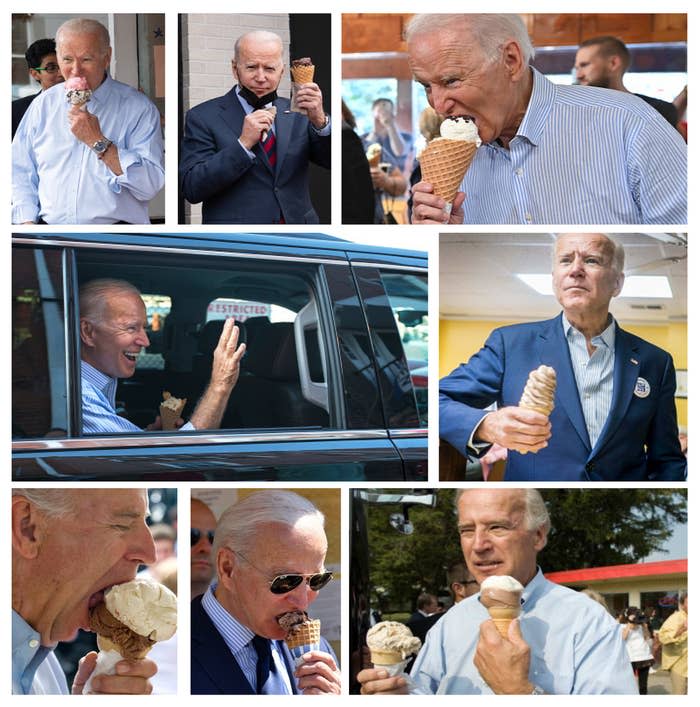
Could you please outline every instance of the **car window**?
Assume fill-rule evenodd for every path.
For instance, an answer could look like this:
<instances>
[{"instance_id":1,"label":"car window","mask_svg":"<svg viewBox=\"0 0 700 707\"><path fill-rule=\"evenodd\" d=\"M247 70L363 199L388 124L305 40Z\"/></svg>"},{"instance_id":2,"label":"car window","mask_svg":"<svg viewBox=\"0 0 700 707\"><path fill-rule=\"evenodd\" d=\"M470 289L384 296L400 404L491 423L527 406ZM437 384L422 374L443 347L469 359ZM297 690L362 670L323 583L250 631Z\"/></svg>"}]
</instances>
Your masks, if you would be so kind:
<instances>
[{"instance_id":1,"label":"car window","mask_svg":"<svg viewBox=\"0 0 700 707\"><path fill-rule=\"evenodd\" d=\"M409 369L421 426L427 427L428 419L428 282L427 274L382 272L381 277L394 314Z\"/></svg>"},{"instance_id":2,"label":"car window","mask_svg":"<svg viewBox=\"0 0 700 707\"><path fill-rule=\"evenodd\" d=\"M12 274L12 438L64 437L68 428L68 412L66 391L63 282L60 250L18 248L14 250Z\"/></svg>"},{"instance_id":3,"label":"car window","mask_svg":"<svg viewBox=\"0 0 700 707\"><path fill-rule=\"evenodd\" d=\"M247 347L238 382L229 399L220 429L331 428L326 349L320 335L316 265L220 257L168 257L166 265L161 257L151 255L89 251L76 254L79 283L95 278L120 276L141 290L147 311L149 346L138 355L135 375L119 381L114 402L117 413L142 429L154 421L164 392L187 400L182 416L187 421L209 382L214 354L226 318L234 317Z\"/></svg>"}]
</instances>

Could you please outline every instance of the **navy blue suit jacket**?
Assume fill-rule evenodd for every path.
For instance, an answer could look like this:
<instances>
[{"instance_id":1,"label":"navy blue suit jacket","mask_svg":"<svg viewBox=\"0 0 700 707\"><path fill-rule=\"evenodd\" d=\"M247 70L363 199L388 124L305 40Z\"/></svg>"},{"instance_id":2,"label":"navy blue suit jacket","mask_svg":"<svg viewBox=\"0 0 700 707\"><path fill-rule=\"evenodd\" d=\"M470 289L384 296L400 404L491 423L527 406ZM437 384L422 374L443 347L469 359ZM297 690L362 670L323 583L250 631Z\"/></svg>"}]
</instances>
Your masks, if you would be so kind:
<instances>
[{"instance_id":1,"label":"navy blue suit jacket","mask_svg":"<svg viewBox=\"0 0 700 707\"><path fill-rule=\"evenodd\" d=\"M252 161L238 140L242 131L245 114L234 88L224 96L207 101L191 109L186 115L179 167L182 194L191 203L203 202L202 210L203 224L262 224L279 223L282 216L286 224L316 224L319 220L309 196L308 166L311 161L329 169L331 162L331 136L319 136L305 115L288 112L290 100L279 98L273 102L277 109L275 123L277 162L276 169L271 166L259 142L252 148L255 157Z\"/></svg>"},{"instance_id":2,"label":"navy blue suit jacket","mask_svg":"<svg viewBox=\"0 0 700 707\"><path fill-rule=\"evenodd\" d=\"M595 447L591 448L560 315L551 320L510 326L494 330L480 351L442 380L440 386L440 436L463 454L467 454L467 443L484 414L484 409L495 401L499 407L517 405L530 372L542 364L552 366L557 372L555 407L550 416L552 435L547 447L534 454L509 451L505 475L506 481L643 481L647 480L682 481L686 477L687 462L680 449L674 398L676 379L672 358L668 353L616 326L613 394L609 415ZM639 378L648 382L649 391L645 398L634 393Z\"/></svg>"},{"instance_id":3,"label":"navy blue suit jacket","mask_svg":"<svg viewBox=\"0 0 700 707\"><path fill-rule=\"evenodd\" d=\"M256 694L229 649L224 640L201 605L202 597L198 596L191 602L191 694ZM283 641L277 641L276 645L285 662L294 694L298 694L294 672L294 659ZM326 640L321 637L321 650L329 653L335 658L335 654Z\"/></svg>"}]
</instances>

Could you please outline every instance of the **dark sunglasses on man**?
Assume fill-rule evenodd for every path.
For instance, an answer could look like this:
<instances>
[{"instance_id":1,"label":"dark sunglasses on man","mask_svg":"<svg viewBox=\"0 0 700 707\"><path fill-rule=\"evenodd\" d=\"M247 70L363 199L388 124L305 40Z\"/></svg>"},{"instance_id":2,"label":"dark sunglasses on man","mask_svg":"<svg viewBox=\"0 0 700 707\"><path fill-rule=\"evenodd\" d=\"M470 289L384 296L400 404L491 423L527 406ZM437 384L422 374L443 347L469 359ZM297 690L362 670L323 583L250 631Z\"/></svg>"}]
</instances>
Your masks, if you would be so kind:
<instances>
[{"instance_id":1,"label":"dark sunglasses on man","mask_svg":"<svg viewBox=\"0 0 700 707\"><path fill-rule=\"evenodd\" d=\"M205 531L198 528L192 527L190 532L191 538L191 547L195 546L200 540L204 536L206 536L210 544L213 544L215 532L212 530Z\"/></svg>"},{"instance_id":2,"label":"dark sunglasses on man","mask_svg":"<svg viewBox=\"0 0 700 707\"><path fill-rule=\"evenodd\" d=\"M333 577L333 573L329 571L305 575L293 573L278 575L268 582L271 593L278 595L289 593L306 581L312 591L319 591L328 584ZM258 572L264 575L267 574L259 569L249 560L239 552L233 552L240 557L253 567Z\"/></svg>"}]
</instances>

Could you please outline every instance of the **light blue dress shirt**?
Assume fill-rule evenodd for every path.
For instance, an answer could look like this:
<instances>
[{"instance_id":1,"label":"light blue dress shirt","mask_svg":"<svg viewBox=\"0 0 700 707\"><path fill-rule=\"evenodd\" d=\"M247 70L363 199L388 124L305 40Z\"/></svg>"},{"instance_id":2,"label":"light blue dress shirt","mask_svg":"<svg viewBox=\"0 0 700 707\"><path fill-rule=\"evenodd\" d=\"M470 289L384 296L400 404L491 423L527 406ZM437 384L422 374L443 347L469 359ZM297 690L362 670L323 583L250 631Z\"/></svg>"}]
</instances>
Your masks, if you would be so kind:
<instances>
[{"instance_id":1,"label":"light blue dress shirt","mask_svg":"<svg viewBox=\"0 0 700 707\"><path fill-rule=\"evenodd\" d=\"M41 93L32 103L20 124L12 144L13 181L12 194L12 223L37 222L40 218L49 224L109 224L121 221L137 224L149 224L148 203L164 187L163 143L159 112L156 107L144 94L107 76L102 84L96 89L87 105L88 111L98 117L102 134L117 146L123 175L116 176L93 151L71 133L67 115L69 108L62 83Z\"/></svg>"},{"instance_id":2,"label":"light blue dress shirt","mask_svg":"<svg viewBox=\"0 0 700 707\"><path fill-rule=\"evenodd\" d=\"M687 224L687 147L680 135L659 113L638 97L619 91L582 86L555 85L533 68L533 91L528 108L516 135L506 150L495 142L480 146L460 188L466 194L464 224Z\"/></svg>"},{"instance_id":3,"label":"light blue dress shirt","mask_svg":"<svg viewBox=\"0 0 700 707\"><path fill-rule=\"evenodd\" d=\"M592 338L591 343L597 349L589 357L585 336L570 324L563 314L562 323L569 350L580 401L592 449L594 448L608 417L612 401L614 372L615 348L615 323L611 316L609 324L601 334Z\"/></svg>"},{"instance_id":4,"label":"light blue dress shirt","mask_svg":"<svg viewBox=\"0 0 700 707\"><path fill-rule=\"evenodd\" d=\"M524 589L520 625L523 637L531 649L529 681L549 694L638 694L638 689L618 625L605 609L587 596L548 581L539 570L537 574ZM475 595L452 607L427 634L426 641L413 666L410 677L416 686L414 694L493 694L473 663L481 623L489 619L488 612Z\"/></svg>"},{"instance_id":5,"label":"light blue dress shirt","mask_svg":"<svg viewBox=\"0 0 700 707\"><path fill-rule=\"evenodd\" d=\"M81 360L82 427L83 434L102 434L144 432L141 428L117 414L115 400L118 379L109 376L96 369L86 362ZM187 422L178 431L186 431L195 429L191 422Z\"/></svg>"},{"instance_id":6,"label":"light blue dress shirt","mask_svg":"<svg viewBox=\"0 0 700 707\"><path fill-rule=\"evenodd\" d=\"M40 644L40 635L13 609L12 614L12 694L20 694L24 695L33 694L68 694L67 682L58 660L54 654L53 649L45 647Z\"/></svg>"},{"instance_id":7,"label":"light blue dress shirt","mask_svg":"<svg viewBox=\"0 0 700 707\"><path fill-rule=\"evenodd\" d=\"M214 595L216 583L209 587L202 597L202 607L220 634L253 689L257 691L256 669L258 657L252 642L255 635L251 630L240 623L221 605ZM271 651L277 674L271 674L264 686L269 689L269 681L275 681L276 689L265 694L293 694L287 669L283 658L278 651L276 641L271 641Z\"/></svg>"}]
</instances>

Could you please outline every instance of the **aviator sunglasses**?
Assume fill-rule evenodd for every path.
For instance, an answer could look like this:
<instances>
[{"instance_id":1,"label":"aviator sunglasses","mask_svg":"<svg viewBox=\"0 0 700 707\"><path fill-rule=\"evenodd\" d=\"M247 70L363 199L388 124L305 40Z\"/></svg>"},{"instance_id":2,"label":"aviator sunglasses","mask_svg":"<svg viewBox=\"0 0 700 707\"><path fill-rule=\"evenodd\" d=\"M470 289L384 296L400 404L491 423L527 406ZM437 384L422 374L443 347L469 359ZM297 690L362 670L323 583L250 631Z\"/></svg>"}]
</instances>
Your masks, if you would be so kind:
<instances>
[{"instance_id":1,"label":"aviator sunglasses","mask_svg":"<svg viewBox=\"0 0 700 707\"><path fill-rule=\"evenodd\" d=\"M192 527L190 532L191 540L191 546L193 547L199 542L204 534L208 539L209 543L213 545L215 532L212 530L204 531L198 528Z\"/></svg>"},{"instance_id":2,"label":"aviator sunglasses","mask_svg":"<svg viewBox=\"0 0 700 707\"><path fill-rule=\"evenodd\" d=\"M305 575L292 573L279 575L268 582L271 593L279 595L289 593L306 581L312 591L318 591L327 585L329 581L333 578L333 573L329 571L325 572ZM233 551L261 574L266 575L266 573L259 569L243 555L239 552Z\"/></svg>"}]
</instances>

